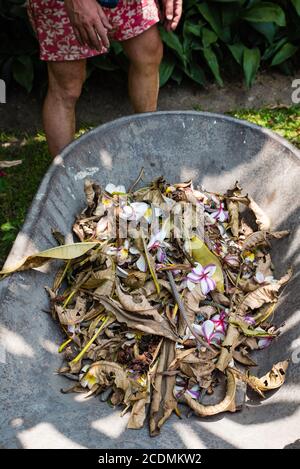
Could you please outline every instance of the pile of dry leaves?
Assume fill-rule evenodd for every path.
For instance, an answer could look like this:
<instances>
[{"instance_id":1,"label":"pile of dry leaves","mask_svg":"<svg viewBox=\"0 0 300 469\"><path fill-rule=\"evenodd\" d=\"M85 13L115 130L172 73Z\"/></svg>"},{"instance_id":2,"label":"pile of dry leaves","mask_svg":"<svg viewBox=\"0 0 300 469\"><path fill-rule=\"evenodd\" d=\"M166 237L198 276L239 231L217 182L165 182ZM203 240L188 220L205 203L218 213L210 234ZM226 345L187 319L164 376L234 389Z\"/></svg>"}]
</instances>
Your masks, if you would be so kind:
<instances>
[{"instance_id":1,"label":"pile of dry leaves","mask_svg":"<svg viewBox=\"0 0 300 469\"><path fill-rule=\"evenodd\" d=\"M84 182L87 206L76 220L73 228L80 242L67 246L59 233L54 233L62 245L28 258L15 268L1 273L38 266L50 258L66 259L49 292L53 317L58 320L66 338L58 351L65 354L66 363L58 372L76 381L70 391L99 395L113 406L123 405L123 413L130 412L128 428L142 428L149 409L151 435L156 435L173 411L180 417L182 410L179 404L186 404L199 416L204 417L227 411L233 412L240 408L242 403L237 391L247 385L263 396L265 391L277 388L283 384L288 361L278 363L264 376L259 378L249 373L249 367L256 366L250 351L266 348L280 332L270 321L281 289L291 277L290 269L281 279L274 279L269 240L285 237L289 232L271 232L268 218L250 196L243 194L238 184L224 195L194 188L193 183L169 184L161 177L146 187L136 190L108 184L105 189L89 181ZM222 390L225 383L224 396L215 404L218 387Z\"/></svg>"}]
</instances>

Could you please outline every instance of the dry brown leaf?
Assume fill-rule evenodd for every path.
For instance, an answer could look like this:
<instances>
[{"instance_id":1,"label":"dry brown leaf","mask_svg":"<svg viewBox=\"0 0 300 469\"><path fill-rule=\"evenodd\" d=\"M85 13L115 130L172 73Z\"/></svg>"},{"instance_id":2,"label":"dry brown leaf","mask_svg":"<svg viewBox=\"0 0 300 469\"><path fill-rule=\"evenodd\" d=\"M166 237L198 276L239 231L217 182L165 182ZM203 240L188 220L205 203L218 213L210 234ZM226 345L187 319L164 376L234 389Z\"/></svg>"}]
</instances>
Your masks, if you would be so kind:
<instances>
[{"instance_id":1,"label":"dry brown leaf","mask_svg":"<svg viewBox=\"0 0 300 469\"><path fill-rule=\"evenodd\" d=\"M233 201L229 199L227 202L227 206L229 214L229 221L230 219L229 225L231 229L232 233L234 237L238 237L239 233L239 206L238 202L234 201Z\"/></svg>"},{"instance_id":2,"label":"dry brown leaf","mask_svg":"<svg viewBox=\"0 0 300 469\"><path fill-rule=\"evenodd\" d=\"M250 250L255 247L259 246L266 245L268 244L267 237L267 232L265 231L257 231L253 233L252 233L244 240L242 244L242 248L245 252L245 250Z\"/></svg>"},{"instance_id":3,"label":"dry brown leaf","mask_svg":"<svg viewBox=\"0 0 300 469\"><path fill-rule=\"evenodd\" d=\"M269 231L271 226L271 221L267 214L263 211L261 207L251 198L253 197L248 196L249 202L249 207L253 212L255 216L257 225L258 225L260 231Z\"/></svg>"},{"instance_id":4,"label":"dry brown leaf","mask_svg":"<svg viewBox=\"0 0 300 469\"><path fill-rule=\"evenodd\" d=\"M117 388L121 389L125 392L129 389L130 383L126 373L121 365L117 364L116 362L100 361L92 364L81 380L81 383L87 383L89 389L96 384L100 386L108 387L113 382Z\"/></svg>"},{"instance_id":5,"label":"dry brown leaf","mask_svg":"<svg viewBox=\"0 0 300 469\"><path fill-rule=\"evenodd\" d=\"M148 274L147 272L143 272L136 270L132 271L129 271L127 277L123 279L124 284L130 288L134 290L143 287L146 281Z\"/></svg>"},{"instance_id":6,"label":"dry brown leaf","mask_svg":"<svg viewBox=\"0 0 300 469\"><path fill-rule=\"evenodd\" d=\"M277 300L278 296L278 292L282 286L286 284L290 279L292 275L292 271L290 268L287 273L279 280L275 283L264 285L259 287L255 290L247 294L239 305L238 310L238 314L244 314L249 308L253 310L258 308L267 303L273 302Z\"/></svg>"},{"instance_id":7,"label":"dry brown leaf","mask_svg":"<svg viewBox=\"0 0 300 469\"><path fill-rule=\"evenodd\" d=\"M250 250L255 247L260 246L265 246L269 244L268 240L273 239L281 239L289 235L291 233L287 230L283 230L285 231L270 232L266 231L258 231L251 234L246 238L242 244L242 249L245 250Z\"/></svg>"},{"instance_id":8,"label":"dry brown leaf","mask_svg":"<svg viewBox=\"0 0 300 469\"><path fill-rule=\"evenodd\" d=\"M282 386L285 380L286 375L286 371L289 364L288 360L286 360L273 365L272 369L266 374L260 378L252 375L247 375L243 373L239 370L230 368L230 369L237 377L245 382L255 391L263 397L264 397L264 391L274 390Z\"/></svg>"},{"instance_id":9,"label":"dry brown leaf","mask_svg":"<svg viewBox=\"0 0 300 469\"><path fill-rule=\"evenodd\" d=\"M189 405L189 406L195 413L201 417L206 417L218 414L227 411L235 411L235 405L234 405L236 390L236 378L231 370L227 370L227 389L225 397L220 403L213 405L205 405L201 404L194 399L187 393L183 393L183 399L185 403Z\"/></svg>"},{"instance_id":10,"label":"dry brown leaf","mask_svg":"<svg viewBox=\"0 0 300 469\"><path fill-rule=\"evenodd\" d=\"M0 163L0 168L7 168L15 166L22 164L22 160L15 160L7 161L1 160Z\"/></svg>"},{"instance_id":11,"label":"dry brown leaf","mask_svg":"<svg viewBox=\"0 0 300 469\"><path fill-rule=\"evenodd\" d=\"M153 391L150 410L150 434L153 436L158 434L161 427L170 416L176 407L177 405L177 401L174 396L173 391L175 384L176 376L167 376L162 373L168 370L169 366L175 357L175 344L169 340L164 340L161 351L153 386Z\"/></svg>"},{"instance_id":12,"label":"dry brown leaf","mask_svg":"<svg viewBox=\"0 0 300 469\"><path fill-rule=\"evenodd\" d=\"M200 284L196 284L195 288L192 291L186 290L183 299L184 306L188 315L188 318L190 322L194 322L195 314L199 313L199 310L200 302L204 300L205 299L205 295L203 295Z\"/></svg>"},{"instance_id":13,"label":"dry brown leaf","mask_svg":"<svg viewBox=\"0 0 300 469\"><path fill-rule=\"evenodd\" d=\"M151 317L159 323L163 321L163 319L156 309L151 305L145 296L137 294L133 295L134 294L126 294L122 291L119 281L116 284L116 291L120 302L124 309L128 311L136 313L141 315L145 315Z\"/></svg>"},{"instance_id":14,"label":"dry brown leaf","mask_svg":"<svg viewBox=\"0 0 300 469\"><path fill-rule=\"evenodd\" d=\"M210 293L214 302L218 304L220 304L226 307L229 306L230 306L230 301L228 297L225 294L215 291L210 292Z\"/></svg>"},{"instance_id":15,"label":"dry brown leaf","mask_svg":"<svg viewBox=\"0 0 300 469\"><path fill-rule=\"evenodd\" d=\"M239 337L240 335L238 329L231 324L229 324L227 329L226 336L223 342L221 347L221 351L216 366L220 371L224 371L227 367L231 360L235 349L239 342Z\"/></svg>"},{"instance_id":16,"label":"dry brown leaf","mask_svg":"<svg viewBox=\"0 0 300 469\"><path fill-rule=\"evenodd\" d=\"M87 178L84 182L84 189L87 205L88 203L88 207L92 207L94 204L94 200L95 192L93 187L93 183L89 180Z\"/></svg>"},{"instance_id":17,"label":"dry brown leaf","mask_svg":"<svg viewBox=\"0 0 300 469\"><path fill-rule=\"evenodd\" d=\"M50 249L33 254L27 257L14 266L4 268L0 271L0 275L10 274L14 272L26 270L35 268L40 266L52 259L71 260L81 256L97 245L99 243L89 242L85 242L81 243L76 243L60 246L55 247Z\"/></svg>"},{"instance_id":18,"label":"dry brown leaf","mask_svg":"<svg viewBox=\"0 0 300 469\"><path fill-rule=\"evenodd\" d=\"M149 401L150 400L146 397L143 398L138 400L133 404L131 412L129 422L128 420L127 428L132 429L139 429L143 427L146 417L146 407Z\"/></svg>"},{"instance_id":19,"label":"dry brown leaf","mask_svg":"<svg viewBox=\"0 0 300 469\"><path fill-rule=\"evenodd\" d=\"M85 297L78 295L76 298L75 306L72 308L65 308L61 306L57 305L55 306L55 310L58 316L59 321L62 325L66 325L70 326L72 325L79 324L82 320L86 313L86 307L87 301Z\"/></svg>"},{"instance_id":20,"label":"dry brown leaf","mask_svg":"<svg viewBox=\"0 0 300 469\"><path fill-rule=\"evenodd\" d=\"M233 359L240 363L241 364L247 366L257 366L257 363L253 360L246 354L244 354L240 351L234 350L233 353Z\"/></svg>"},{"instance_id":21,"label":"dry brown leaf","mask_svg":"<svg viewBox=\"0 0 300 469\"><path fill-rule=\"evenodd\" d=\"M256 389L262 391L266 391L276 389L282 386L285 380L286 373L289 363L287 360L285 361L279 362L273 366L271 370L266 374L260 378L257 378L253 376L249 376L249 379Z\"/></svg>"},{"instance_id":22,"label":"dry brown leaf","mask_svg":"<svg viewBox=\"0 0 300 469\"><path fill-rule=\"evenodd\" d=\"M130 312L125 311L118 302L110 298L104 296L100 296L99 299L100 303L105 307L106 311L114 315L120 323L126 323L128 327L134 329L139 330L148 334L152 334L164 337L174 341L182 342L179 336L174 332L172 330L168 321L162 317L162 321L158 323L158 322L145 316L138 314L134 314Z\"/></svg>"},{"instance_id":23,"label":"dry brown leaf","mask_svg":"<svg viewBox=\"0 0 300 469\"><path fill-rule=\"evenodd\" d=\"M115 277L115 273L114 269L112 265L111 265L105 269L96 271L92 271L90 275L86 281L82 284L82 288L87 289L94 289L102 285L103 282L108 280L113 282L114 284Z\"/></svg>"}]
</instances>

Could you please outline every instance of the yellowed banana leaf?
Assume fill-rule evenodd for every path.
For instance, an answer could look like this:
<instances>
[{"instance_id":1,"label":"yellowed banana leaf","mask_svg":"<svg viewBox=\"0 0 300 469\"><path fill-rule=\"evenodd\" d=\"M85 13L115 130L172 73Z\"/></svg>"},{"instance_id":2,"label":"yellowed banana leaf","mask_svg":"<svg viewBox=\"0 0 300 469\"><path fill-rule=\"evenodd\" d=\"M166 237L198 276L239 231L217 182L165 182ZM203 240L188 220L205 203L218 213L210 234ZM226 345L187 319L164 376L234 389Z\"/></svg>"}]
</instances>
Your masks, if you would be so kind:
<instances>
[{"instance_id":1,"label":"yellowed banana leaf","mask_svg":"<svg viewBox=\"0 0 300 469\"><path fill-rule=\"evenodd\" d=\"M0 275L10 274L14 272L26 270L38 267L42 265L51 259L71 260L79 257L83 255L99 243L93 242L82 242L59 246L43 251L31 255L20 261L15 265L10 267L5 268L0 271Z\"/></svg>"},{"instance_id":2,"label":"yellowed banana leaf","mask_svg":"<svg viewBox=\"0 0 300 469\"><path fill-rule=\"evenodd\" d=\"M203 241L199 237L195 236L190 239L190 247L192 256L194 260L204 266L208 264L212 264L216 265L216 270L212 277L215 281L217 290L222 293L224 292L224 280L221 263L216 255L212 253Z\"/></svg>"}]
</instances>

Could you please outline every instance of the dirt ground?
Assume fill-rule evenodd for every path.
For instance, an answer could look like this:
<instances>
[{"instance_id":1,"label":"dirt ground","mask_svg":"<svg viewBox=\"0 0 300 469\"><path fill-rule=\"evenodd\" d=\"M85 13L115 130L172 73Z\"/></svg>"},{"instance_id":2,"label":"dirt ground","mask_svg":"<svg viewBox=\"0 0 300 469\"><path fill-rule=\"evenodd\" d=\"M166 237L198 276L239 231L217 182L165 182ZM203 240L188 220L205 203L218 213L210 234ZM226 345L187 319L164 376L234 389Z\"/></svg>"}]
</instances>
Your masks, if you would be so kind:
<instances>
[{"instance_id":1,"label":"dirt ground","mask_svg":"<svg viewBox=\"0 0 300 469\"><path fill-rule=\"evenodd\" d=\"M185 83L179 86L175 84L168 84L160 90L159 103L159 110L186 110L195 108L208 111L221 113L233 110L281 105L291 105L292 83L295 78L300 78L300 70L297 76L292 77L274 73L260 74L253 87L249 90L241 83L228 83L222 88L215 84L210 84L205 88L189 83ZM78 104L77 114L79 122L88 123L96 125L132 113L129 101L125 82L111 82L108 75L103 79L97 80L93 78L84 91ZM0 104L0 130L17 129L24 131L33 131L42 127L41 118L42 93L28 95L20 89L10 89L7 98L7 104Z\"/></svg>"}]
</instances>

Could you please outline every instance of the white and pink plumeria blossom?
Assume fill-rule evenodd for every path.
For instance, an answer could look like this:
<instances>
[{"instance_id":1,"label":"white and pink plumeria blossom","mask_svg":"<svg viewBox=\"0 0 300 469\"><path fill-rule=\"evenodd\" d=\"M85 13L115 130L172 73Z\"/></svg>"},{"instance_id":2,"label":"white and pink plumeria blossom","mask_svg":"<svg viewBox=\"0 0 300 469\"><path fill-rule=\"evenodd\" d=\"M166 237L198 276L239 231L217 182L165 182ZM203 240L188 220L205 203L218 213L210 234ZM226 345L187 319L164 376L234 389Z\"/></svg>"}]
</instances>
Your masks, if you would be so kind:
<instances>
[{"instance_id":1,"label":"white and pink plumeria blossom","mask_svg":"<svg viewBox=\"0 0 300 469\"><path fill-rule=\"evenodd\" d=\"M225 334L228 325L227 316L226 312L224 310L219 313L211 317L211 321L215 324L215 331L220 333Z\"/></svg>"},{"instance_id":2,"label":"white and pink plumeria blossom","mask_svg":"<svg viewBox=\"0 0 300 469\"><path fill-rule=\"evenodd\" d=\"M112 195L115 194L126 194L126 190L124 185L115 185L111 183L110 183L105 187L105 191Z\"/></svg>"},{"instance_id":3,"label":"white and pink plumeria blossom","mask_svg":"<svg viewBox=\"0 0 300 469\"><path fill-rule=\"evenodd\" d=\"M209 319L200 324L194 324L192 325L193 329L196 333L196 334L200 335L205 339L208 344L213 344L220 345L224 339L225 337L225 333L221 332L220 330L216 330L216 324L210 319ZM190 336L190 338L195 338L192 336Z\"/></svg>"},{"instance_id":4,"label":"white and pink plumeria blossom","mask_svg":"<svg viewBox=\"0 0 300 469\"><path fill-rule=\"evenodd\" d=\"M161 229L154 235L152 235L147 246L150 252L152 250L156 251L156 258L159 263L165 263L169 261L169 260L166 253L166 249L171 247L170 244L165 241L165 239L167 235L167 231L163 229Z\"/></svg>"},{"instance_id":5,"label":"white and pink plumeria blossom","mask_svg":"<svg viewBox=\"0 0 300 469\"><path fill-rule=\"evenodd\" d=\"M170 244L165 241L165 239L167 235L167 231L163 229L160 229L156 234L152 235L148 243L147 247L149 251L160 248L169 248L170 246Z\"/></svg>"},{"instance_id":6,"label":"white and pink plumeria blossom","mask_svg":"<svg viewBox=\"0 0 300 469\"><path fill-rule=\"evenodd\" d=\"M203 267L200 263L196 263L196 267L193 268L191 272L187 276L187 288L191 291L195 288L195 284L200 284L203 295L207 295L211 291L215 289L216 285L215 281L212 277L216 270L216 265L212 264L209 264Z\"/></svg>"},{"instance_id":7,"label":"white and pink plumeria blossom","mask_svg":"<svg viewBox=\"0 0 300 469\"><path fill-rule=\"evenodd\" d=\"M190 389L189 388L188 390L184 384L180 385L181 384L175 384L173 393L176 399L180 398L184 393L188 394L191 398L198 400L199 400L201 393L201 392L200 388L198 384L193 385Z\"/></svg>"},{"instance_id":8,"label":"white and pink plumeria blossom","mask_svg":"<svg viewBox=\"0 0 300 469\"><path fill-rule=\"evenodd\" d=\"M149 217L145 217L145 215L147 211L151 210L148 204L144 202L134 202L129 204L128 204L121 207L120 214L120 218L125 219L129 221L139 221L144 216L148 222Z\"/></svg>"},{"instance_id":9,"label":"white and pink plumeria blossom","mask_svg":"<svg viewBox=\"0 0 300 469\"><path fill-rule=\"evenodd\" d=\"M126 239L124 242L123 246L117 247L113 246L109 246L104 249L103 252L108 255L116 257L118 265L121 265L130 260L129 255L129 241Z\"/></svg>"},{"instance_id":10,"label":"white and pink plumeria blossom","mask_svg":"<svg viewBox=\"0 0 300 469\"><path fill-rule=\"evenodd\" d=\"M273 339L273 337L265 337L258 340L258 348L261 349L267 348L271 343Z\"/></svg>"},{"instance_id":11,"label":"white and pink plumeria blossom","mask_svg":"<svg viewBox=\"0 0 300 469\"><path fill-rule=\"evenodd\" d=\"M211 217L220 222L225 222L227 219L228 221L228 211L225 211L224 208L224 203L220 203L216 210L213 211L210 215Z\"/></svg>"}]
</instances>

